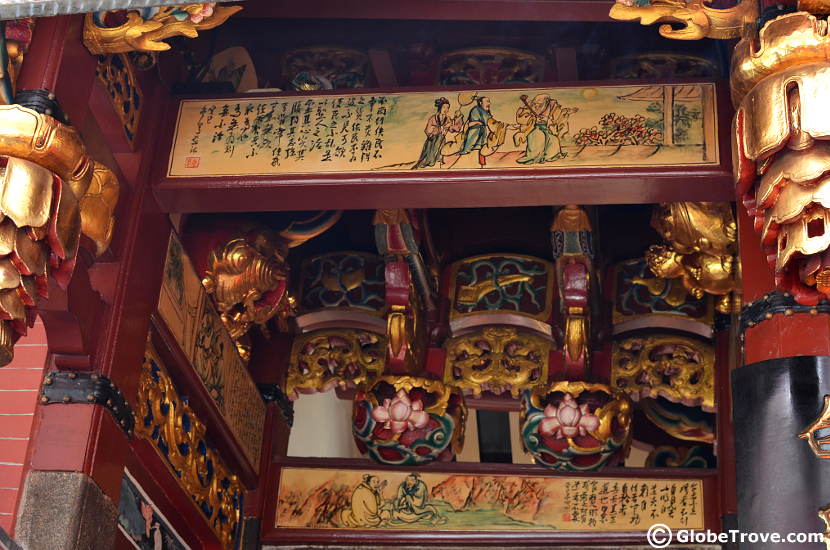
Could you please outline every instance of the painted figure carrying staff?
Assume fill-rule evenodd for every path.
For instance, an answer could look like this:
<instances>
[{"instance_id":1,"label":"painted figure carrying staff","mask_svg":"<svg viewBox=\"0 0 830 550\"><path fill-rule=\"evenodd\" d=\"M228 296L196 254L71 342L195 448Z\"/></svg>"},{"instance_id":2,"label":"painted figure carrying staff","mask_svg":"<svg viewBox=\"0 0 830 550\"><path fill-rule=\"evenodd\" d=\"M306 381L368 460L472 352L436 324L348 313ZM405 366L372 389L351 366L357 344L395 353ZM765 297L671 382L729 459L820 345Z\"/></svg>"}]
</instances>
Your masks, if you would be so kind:
<instances>
[{"instance_id":1,"label":"painted figure carrying staff","mask_svg":"<svg viewBox=\"0 0 830 550\"><path fill-rule=\"evenodd\" d=\"M578 109L563 108L556 99L552 99L549 94L538 94L528 103L528 95L521 95L520 99L524 105L517 110L516 119L519 129L514 136L514 143L517 147L525 143L525 154L517 159L517 163L526 164L552 162L565 157L567 153L562 151L561 139L567 132L567 118Z\"/></svg>"}]
</instances>

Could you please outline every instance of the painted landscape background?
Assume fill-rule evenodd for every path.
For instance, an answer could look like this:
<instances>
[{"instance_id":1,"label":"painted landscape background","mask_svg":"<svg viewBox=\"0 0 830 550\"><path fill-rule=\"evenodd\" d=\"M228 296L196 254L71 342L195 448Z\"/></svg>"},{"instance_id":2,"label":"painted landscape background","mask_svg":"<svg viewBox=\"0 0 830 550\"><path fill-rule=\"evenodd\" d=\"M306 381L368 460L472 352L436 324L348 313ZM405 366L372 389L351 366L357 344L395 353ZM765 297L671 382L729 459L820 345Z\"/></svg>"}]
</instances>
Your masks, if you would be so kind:
<instances>
[{"instance_id":1,"label":"painted landscape background","mask_svg":"<svg viewBox=\"0 0 830 550\"><path fill-rule=\"evenodd\" d=\"M414 478L426 488L425 499L413 507L410 501L406 512L399 512L401 488L411 474L404 472L286 468L282 470L275 527L294 528L368 528L466 530L514 530L645 531L653 523L664 523L673 528L703 528L703 489L701 480L635 480L600 478L543 477L423 473ZM377 513L366 513L366 502L360 498L371 494L366 482L367 477L374 477L377 491ZM376 506L370 501L369 508Z\"/></svg>"},{"instance_id":2,"label":"painted landscape background","mask_svg":"<svg viewBox=\"0 0 830 550\"><path fill-rule=\"evenodd\" d=\"M714 84L687 84L683 85L611 86L404 93L400 94L324 95L218 100L182 100L168 173L170 177L381 171L492 169L695 165L718 163ZM444 114L439 113L441 103L447 103Z\"/></svg>"}]
</instances>

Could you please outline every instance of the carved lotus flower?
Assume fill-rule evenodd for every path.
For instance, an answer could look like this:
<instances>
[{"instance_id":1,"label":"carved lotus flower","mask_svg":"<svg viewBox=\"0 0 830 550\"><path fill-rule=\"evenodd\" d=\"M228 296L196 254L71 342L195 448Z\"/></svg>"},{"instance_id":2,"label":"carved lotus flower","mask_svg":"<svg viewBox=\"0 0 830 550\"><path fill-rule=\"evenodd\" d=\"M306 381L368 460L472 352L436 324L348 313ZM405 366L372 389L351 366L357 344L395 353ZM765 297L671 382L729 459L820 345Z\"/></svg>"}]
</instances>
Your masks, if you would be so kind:
<instances>
[{"instance_id":1,"label":"carved lotus flower","mask_svg":"<svg viewBox=\"0 0 830 550\"><path fill-rule=\"evenodd\" d=\"M384 428L391 429L393 433L400 434L407 430L419 429L425 427L429 421L429 414L423 410L423 404L421 400L411 401L405 390L401 389L392 400L388 399L384 399L383 405L377 407L372 411L371 416L375 421L384 423Z\"/></svg>"},{"instance_id":2,"label":"carved lotus flower","mask_svg":"<svg viewBox=\"0 0 830 550\"><path fill-rule=\"evenodd\" d=\"M599 426L599 418L590 412L587 404L578 405L571 395L566 393L557 408L550 404L544 409L545 418L540 422L538 430L541 435L561 439L565 437L573 437L578 434L584 436L590 431L596 430Z\"/></svg>"}]
</instances>

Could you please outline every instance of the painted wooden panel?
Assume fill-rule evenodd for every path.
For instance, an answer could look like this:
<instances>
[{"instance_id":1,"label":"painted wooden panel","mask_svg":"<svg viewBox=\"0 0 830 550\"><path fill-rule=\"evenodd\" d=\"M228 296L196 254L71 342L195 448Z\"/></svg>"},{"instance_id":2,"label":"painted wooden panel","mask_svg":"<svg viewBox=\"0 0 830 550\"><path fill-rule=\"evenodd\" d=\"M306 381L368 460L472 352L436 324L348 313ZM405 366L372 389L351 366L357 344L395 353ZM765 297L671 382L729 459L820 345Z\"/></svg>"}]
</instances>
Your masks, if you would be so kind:
<instances>
[{"instance_id":1,"label":"painted wooden panel","mask_svg":"<svg viewBox=\"0 0 830 550\"><path fill-rule=\"evenodd\" d=\"M266 407L251 377L238 354L236 348L198 277L177 236L171 233L158 306L159 314L179 345L243 449L250 463L256 471L259 466Z\"/></svg>"},{"instance_id":2,"label":"painted wooden panel","mask_svg":"<svg viewBox=\"0 0 830 550\"><path fill-rule=\"evenodd\" d=\"M719 165L714 84L707 83L677 85L552 87L548 88L329 95L186 100L181 101L167 175L172 178L372 172L453 171L483 168L504 170L645 167L679 167Z\"/></svg>"},{"instance_id":3,"label":"painted wooden panel","mask_svg":"<svg viewBox=\"0 0 830 550\"><path fill-rule=\"evenodd\" d=\"M418 473L383 470L353 470L287 467L283 469L280 478L275 527L298 529L401 529L481 532L486 531L644 531L652 524L663 523L673 528L700 529L704 528L703 480L699 479L647 479L422 472Z\"/></svg>"},{"instance_id":4,"label":"painted wooden panel","mask_svg":"<svg viewBox=\"0 0 830 550\"><path fill-rule=\"evenodd\" d=\"M118 506L118 528L132 544L136 548L140 550L153 550L162 548L172 550L190 550L190 548L177 533L165 516L161 513L129 472L125 469L121 487L120 498Z\"/></svg>"}]
</instances>

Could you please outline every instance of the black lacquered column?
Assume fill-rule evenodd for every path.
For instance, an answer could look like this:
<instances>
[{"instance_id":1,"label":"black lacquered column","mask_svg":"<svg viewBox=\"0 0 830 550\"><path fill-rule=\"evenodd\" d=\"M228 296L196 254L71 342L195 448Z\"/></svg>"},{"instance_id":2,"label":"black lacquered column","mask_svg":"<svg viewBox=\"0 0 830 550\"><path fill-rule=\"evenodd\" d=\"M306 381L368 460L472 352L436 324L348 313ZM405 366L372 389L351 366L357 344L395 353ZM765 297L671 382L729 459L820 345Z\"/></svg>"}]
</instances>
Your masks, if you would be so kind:
<instances>
[{"instance_id":1,"label":"black lacquered column","mask_svg":"<svg viewBox=\"0 0 830 550\"><path fill-rule=\"evenodd\" d=\"M732 371L733 416L736 452L738 527L743 532L777 532L783 534L801 532L823 532L826 528L817 511L830 503L830 460L817 457L805 439L798 435L821 415L824 394L830 394L830 356L800 356L774 359L746 365ZM739 547L756 549L809 548L826 548L823 543L802 544L792 543L744 543Z\"/></svg>"}]
</instances>

